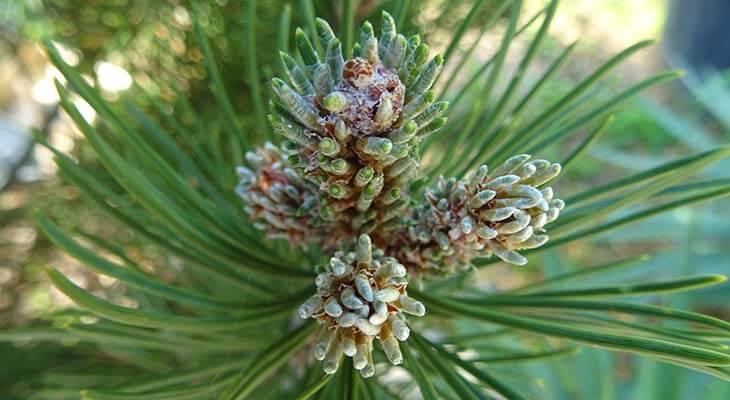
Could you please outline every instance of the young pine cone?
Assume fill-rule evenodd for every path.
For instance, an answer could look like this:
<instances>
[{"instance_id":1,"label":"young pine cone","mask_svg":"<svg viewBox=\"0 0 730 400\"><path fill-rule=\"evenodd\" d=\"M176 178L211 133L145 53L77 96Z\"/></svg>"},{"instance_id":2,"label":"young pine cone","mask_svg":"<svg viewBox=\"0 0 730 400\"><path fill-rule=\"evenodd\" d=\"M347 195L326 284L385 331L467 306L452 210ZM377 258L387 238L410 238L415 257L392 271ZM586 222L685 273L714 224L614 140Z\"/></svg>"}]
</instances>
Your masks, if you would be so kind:
<instances>
[{"instance_id":1,"label":"young pine cone","mask_svg":"<svg viewBox=\"0 0 730 400\"><path fill-rule=\"evenodd\" d=\"M522 266L528 261L516 250L536 248L548 241L544 226L557 218L564 205L562 200L553 198L553 188L543 186L558 175L561 169L560 165L543 160L528 161L531 156L524 154L510 158L489 174L486 164L481 166L475 174L467 179L458 181L453 178L446 180L441 178L436 186L428 189L424 195L428 203L414 211L414 224L407 229L407 237L397 242L407 244L396 250L400 260L411 267L451 271L468 265L476 257L495 255L506 262Z\"/></svg>"},{"instance_id":2,"label":"young pine cone","mask_svg":"<svg viewBox=\"0 0 730 400\"><path fill-rule=\"evenodd\" d=\"M446 108L446 102L433 103L434 93L429 90L441 69L443 61L439 55L427 62L428 47L416 36L407 39L397 31L392 17L384 12L381 38L376 38L369 22L362 26L360 42L353 47L354 58L344 60L340 42L324 20L317 19L317 38L326 52L322 58L302 30L297 30L296 41L303 65L284 52L280 54L290 84L278 78L273 79L272 87L277 99L271 105L270 121L275 131L287 138L286 148L293 151L288 161L304 178L316 184L326 200L321 209L323 219L344 221L351 226L353 232L373 233L376 228L387 230L399 226L399 216L407 205L406 184L413 180L419 164L417 146L422 138L443 126L446 120L442 115Z\"/></svg>"},{"instance_id":3,"label":"young pine cone","mask_svg":"<svg viewBox=\"0 0 730 400\"><path fill-rule=\"evenodd\" d=\"M296 171L286 166L281 149L267 142L263 147L254 152L248 152L245 157L253 169L241 166L236 170L240 180L235 190L245 203L245 210L252 220L259 220L253 224L258 229L265 231L270 238L283 238L295 245L305 245L311 241L326 246L333 240L333 224L319 218L319 202L320 194L315 186L299 177Z\"/></svg>"},{"instance_id":4,"label":"young pine cone","mask_svg":"<svg viewBox=\"0 0 730 400\"><path fill-rule=\"evenodd\" d=\"M382 250L372 248L370 236L364 234L359 236L355 251L346 253L340 252L335 253L325 271L316 277L317 293L299 307L299 313L302 318L314 318L322 325L314 351L315 359L324 361L324 372L332 375L337 369L343 355L353 358L353 364L364 378L374 375L373 348L373 338L378 338L389 361L395 365L402 363L403 358L397 341L407 341L410 331L405 322L403 313L419 316L426 315L423 304L409 297L406 292L407 283L405 267L394 258L385 256Z\"/></svg>"}]
</instances>

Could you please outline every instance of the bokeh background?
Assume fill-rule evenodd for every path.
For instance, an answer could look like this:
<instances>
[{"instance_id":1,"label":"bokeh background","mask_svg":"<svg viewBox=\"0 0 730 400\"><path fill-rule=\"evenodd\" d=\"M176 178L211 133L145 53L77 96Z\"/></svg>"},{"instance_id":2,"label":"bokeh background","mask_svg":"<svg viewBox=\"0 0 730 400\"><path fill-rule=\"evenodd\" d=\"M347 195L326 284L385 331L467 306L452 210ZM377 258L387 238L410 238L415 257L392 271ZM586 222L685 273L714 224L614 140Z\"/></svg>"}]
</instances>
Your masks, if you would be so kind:
<instances>
[{"instance_id":1,"label":"bokeh background","mask_svg":"<svg viewBox=\"0 0 730 400\"><path fill-rule=\"evenodd\" d=\"M202 55L193 39L191 17L183 0L0 0L0 329L36 324L49 312L73 306L43 278L42 267L51 264L96 295L133 307L135 302L115 280L91 274L55 247L34 228L33 209L41 209L81 234L110 237L132 257L154 260L154 252L129 232L110 223L69 184L58 179L50 152L33 144L31 133L46 136L53 146L69 153L90 168L98 168L94 157L58 106L53 80L61 77L45 56L39 39L50 36L64 49L64 58L98 84L110 100L129 96L146 108L156 108L186 118L175 98L185 96L204 119L213 123L221 118L205 84ZM554 49L580 40L576 55L550 86L554 96L567 92L578 79L627 46L651 37L659 43L622 64L615 80L601 90L617 92L638 79L668 68L686 69L683 79L655 88L634 99L615 114L615 121L603 138L573 170L569 184L586 187L667 162L672 159L727 143L730 133L730 24L730 2L723 0L571 0L562 2L547 44L540 49L546 64L554 55ZM630 273L658 278L693 273L730 273L730 201L720 200L668 213L594 240L547 253L542 271L499 268L480 271L480 284L501 288L594 263L604 255L645 252L650 258ZM670 366L590 350L555 363L535 363L530 367L552 398L588 399L598 392L604 399L730 399L729 384ZM226 86L238 109L250 109L246 54L241 44L245 36L243 1L218 0L201 3L201 24L211 38ZM469 10L446 0L422 0L406 17L404 31L420 30L437 49L444 46L446 35ZM724 285L695 294L674 296L671 301L658 297L646 301L692 309L730 320L730 290ZM275 71L276 23L258 23L255 33L261 83ZM472 70L497 49L502 26L479 41ZM281 1L259 2L256 12L260 21L277 21L287 2ZM339 11L338 1L315 1L316 13L335 22ZM730 160L724 160L703 171L704 179L727 177ZM528 0L524 17L536 14L544 4L539 0ZM95 119L94 111L79 99L77 104L90 122ZM357 13L365 15L377 0L362 0ZM9 343L3 365L12 360L13 347L30 345L26 343ZM255 126L253 114L240 116L244 126ZM20 366L49 360L14 360ZM507 64L513 67L519 60L516 53ZM544 97L544 104L555 98Z\"/></svg>"}]
</instances>

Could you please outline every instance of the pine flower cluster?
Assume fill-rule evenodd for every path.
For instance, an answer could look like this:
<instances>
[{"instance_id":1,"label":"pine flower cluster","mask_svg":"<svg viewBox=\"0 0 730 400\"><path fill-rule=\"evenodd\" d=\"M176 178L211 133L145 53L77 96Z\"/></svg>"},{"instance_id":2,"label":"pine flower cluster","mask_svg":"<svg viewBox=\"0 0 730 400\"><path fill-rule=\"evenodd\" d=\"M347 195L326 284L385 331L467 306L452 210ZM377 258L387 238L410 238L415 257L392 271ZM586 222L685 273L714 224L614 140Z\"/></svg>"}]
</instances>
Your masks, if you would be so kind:
<instances>
[{"instance_id":1,"label":"pine flower cluster","mask_svg":"<svg viewBox=\"0 0 730 400\"><path fill-rule=\"evenodd\" d=\"M322 326L314 351L315 358L323 362L327 374L335 373L343 355L353 358L353 364L365 378L374 375L373 339L378 338L390 363L401 364L402 358L398 342L410 336L403 314L424 316L424 305L406 294L407 273L421 275L450 273L469 265L474 258L495 255L506 262L521 265L527 261L517 250L537 247L548 241L544 226L557 218L564 201L554 198L552 188L543 186L560 173L560 165L522 155L511 158L490 173L485 165L468 179L444 178L426 192L423 200L411 199L408 189L416 176L420 161L418 149L421 140L445 125L446 102L436 102L432 87L444 63L440 56L428 59L429 48L416 35L408 38L398 33L392 17L384 12L380 37L366 21L350 58L346 61L339 41L325 21L317 20L317 38L326 53L318 54L309 38L300 29L295 32L299 58L280 53L288 83L275 77L271 83L275 97L270 103L269 121L273 129L285 139L278 147L269 143L246 156L249 167L238 167L239 182L236 191L246 204L245 211L270 238L284 238L292 245L316 244L326 252L354 248L354 251L336 251L325 271L315 278L316 293L298 309L302 318L315 318ZM374 249L371 240L380 246Z\"/></svg>"},{"instance_id":2,"label":"pine flower cluster","mask_svg":"<svg viewBox=\"0 0 730 400\"><path fill-rule=\"evenodd\" d=\"M315 278L317 293L300 307L299 314L302 318L315 318L322 326L314 351L315 359L324 360L324 371L329 374L335 373L343 355L353 358L353 364L363 377L371 377L375 372L372 352L374 337L379 340L389 361L395 365L402 363L403 358L397 341L407 340L410 331L404 320L404 313L419 316L425 315L425 308L422 303L407 296L406 268L393 257L389 257L380 249L373 249L370 236L363 234L358 237L356 251L335 253L325 271Z\"/></svg>"},{"instance_id":3,"label":"pine flower cluster","mask_svg":"<svg viewBox=\"0 0 730 400\"><path fill-rule=\"evenodd\" d=\"M298 173L286 165L282 151L271 143L267 143L255 152L246 152L246 158L251 168L237 167L239 182L235 190L246 204L245 210L255 222L253 226L267 233L267 237L274 239L279 238L287 239L293 245L303 246L312 241L324 247L330 247L337 232L332 223L324 220L320 217L319 195L316 186L300 177ZM321 235L324 229L329 230L334 235Z\"/></svg>"},{"instance_id":4,"label":"pine flower cluster","mask_svg":"<svg viewBox=\"0 0 730 400\"><path fill-rule=\"evenodd\" d=\"M552 187L542 187L561 173L561 165L544 160L529 161L531 155L523 154L512 157L490 173L486 165L481 166L472 177L462 180L440 178L435 186L426 190L425 203L414 210L412 223L395 242L394 252L404 263L426 269L450 272L469 265L474 258L495 255L507 263L523 265L528 261L516 251L538 247L547 242L548 236L544 233L545 225L555 220L564 206L564 201L554 198Z\"/></svg>"},{"instance_id":5,"label":"pine flower cluster","mask_svg":"<svg viewBox=\"0 0 730 400\"><path fill-rule=\"evenodd\" d=\"M344 222L350 229L351 240L359 233L381 234L399 226L398 217L408 205L406 185L414 179L419 163L417 148L421 139L443 126L446 120L442 115L447 107L445 102L434 103L434 93L429 90L441 70L442 60L439 55L427 61L428 48L416 35L408 39L397 33L393 18L384 12L381 37L376 37L372 26L367 22L362 26L360 42L352 50L355 56L348 60L344 59L340 42L324 20L317 20L317 38L326 52L322 58L302 30L296 31L296 42L303 65L287 54L280 54L289 82L276 78L271 82L276 99L271 102L270 122L275 131L288 139L285 143L288 164L304 179L316 185L320 192L320 216L323 220Z\"/></svg>"}]
</instances>

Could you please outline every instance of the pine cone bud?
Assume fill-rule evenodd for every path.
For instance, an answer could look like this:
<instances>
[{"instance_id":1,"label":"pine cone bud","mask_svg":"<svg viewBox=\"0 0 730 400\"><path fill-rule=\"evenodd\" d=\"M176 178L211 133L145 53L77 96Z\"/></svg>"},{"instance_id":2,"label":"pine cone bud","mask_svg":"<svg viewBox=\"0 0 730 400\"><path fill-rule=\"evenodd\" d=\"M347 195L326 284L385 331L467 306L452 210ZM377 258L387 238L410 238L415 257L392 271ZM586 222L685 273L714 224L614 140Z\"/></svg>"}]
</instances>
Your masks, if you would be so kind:
<instances>
[{"instance_id":1,"label":"pine cone bud","mask_svg":"<svg viewBox=\"0 0 730 400\"><path fill-rule=\"evenodd\" d=\"M528 161L531 156L524 154L510 158L492 172L484 165L472 176L465 180L447 179L441 178L435 187L427 189L425 196L427 203L414 211L414 224L396 241L395 250L400 260L413 268L450 271L467 266L474 258L495 255L506 262L522 266L528 261L516 250L536 248L546 243L549 237L545 233L545 225L555 220L564 206L564 201L554 198L552 188L543 186L559 174L561 165L543 160Z\"/></svg>"},{"instance_id":2,"label":"pine cone bud","mask_svg":"<svg viewBox=\"0 0 730 400\"><path fill-rule=\"evenodd\" d=\"M292 164L304 179L314 183L322 193L334 219L351 223L352 232L374 233L376 229L398 226L394 222L407 202L406 185L414 179L419 164L417 147L422 138L443 126L447 104L443 102L433 103L435 95L429 90L441 70L443 60L439 55L427 63L428 49L417 36L408 39L397 33L393 18L384 12L381 38L376 37L372 25L366 22L362 27L360 42L353 51L354 58L344 60L340 43L325 20L317 19L317 39L326 51L324 57L319 56L303 30L297 30L296 43L304 65L299 65L293 57L282 53L281 58L289 83L277 78L271 82L277 100L272 103L270 121L274 130L297 145L296 156L291 158ZM397 192L403 201L392 201L392 194Z\"/></svg>"},{"instance_id":3,"label":"pine cone bud","mask_svg":"<svg viewBox=\"0 0 730 400\"><path fill-rule=\"evenodd\" d=\"M269 238L286 238L291 244L304 246L309 242L315 242L321 245L331 245L333 224L320 218L320 194L314 185L300 178L297 172L286 166L283 152L271 143L267 143L255 152L248 152L245 157L253 169L241 166L236 169L240 180L235 191L246 203L245 210L253 220L258 220L254 223L255 227L266 232Z\"/></svg>"},{"instance_id":4,"label":"pine cone bud","mask_svg":"<svg viewBox=\"0 0 730 400\"><path fill-rule=\"evenodd\" d=\"M382 250L372 248L370 236L364 234L359 236L354 252L336 252L325 271L316 277L317 293L299 307L299 315L303 318L315 318L322 326L314 351L315 358L324 361L324 370L328 375L335 372L343 355L353 358L354 367L359 370L363 377L370 377L375 373L372 352L374 338L378 338L389 361L395 365L402 363L403 358L397 341L407 340L410 331L404 320L404 313L423 317L425 310L423 304L409 297L406 291L407 283L406 268L393 257L387 257Z\"/></svg>"}]
</instances>

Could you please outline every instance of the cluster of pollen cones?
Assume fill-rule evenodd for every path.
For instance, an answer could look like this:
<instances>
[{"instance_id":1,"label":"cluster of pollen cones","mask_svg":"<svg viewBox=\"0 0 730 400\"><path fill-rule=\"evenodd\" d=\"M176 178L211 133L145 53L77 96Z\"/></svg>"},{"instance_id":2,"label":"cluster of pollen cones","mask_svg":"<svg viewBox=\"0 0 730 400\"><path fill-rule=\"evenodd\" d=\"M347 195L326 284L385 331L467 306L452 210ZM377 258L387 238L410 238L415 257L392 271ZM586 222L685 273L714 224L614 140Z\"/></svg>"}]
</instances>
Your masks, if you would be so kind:
<instances>
[{"instance_id":1,"label":"cluster of pollen cones","mask_svg":"<svg viewBox=\"0 0 730 400\"><path fill-rule=\"evenodd\" d=\"M299 308L301 318L315 318L322 326L314 350L315 358L324 362L325 373L334 374L343 356L352 357L354 366L364 378L374 375L373 340L378 339L389 362L399 365L403 359L398 342L407 340L410 330L404 315L424 316L425 306L407 295L408 275L444 275L467 267L474 258L496 256L505 262L521 265L528 261L517 251L542 246L548 239L544 226L557 218L564 205L546 185L560 173L560 165L518 154L491 171L484 165L466 179L442 178L420 198L413 198L408 188L418 175L420 142L446 124L447 102L437 101L431 88L442 69L443 59L439 56L428 59L429 47L416 35L407 38L397 32L393 18L384 12L380 37L368 21L361 27L359 42L345 53L327 22L318 18L316 38L324 52L318 53L309 37L299 28L296 33L298 59L282 52L280 56L287 81L273 78L269 120L273 129L285 139L280 145L269 144L246 154L247 166L238 167L239 185L235 188L254 224L271 238L284 239L294 246L316 245L334 256L315 280L316 293Z\"/></svg>"}]
</instances>

